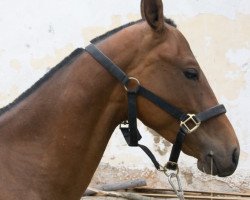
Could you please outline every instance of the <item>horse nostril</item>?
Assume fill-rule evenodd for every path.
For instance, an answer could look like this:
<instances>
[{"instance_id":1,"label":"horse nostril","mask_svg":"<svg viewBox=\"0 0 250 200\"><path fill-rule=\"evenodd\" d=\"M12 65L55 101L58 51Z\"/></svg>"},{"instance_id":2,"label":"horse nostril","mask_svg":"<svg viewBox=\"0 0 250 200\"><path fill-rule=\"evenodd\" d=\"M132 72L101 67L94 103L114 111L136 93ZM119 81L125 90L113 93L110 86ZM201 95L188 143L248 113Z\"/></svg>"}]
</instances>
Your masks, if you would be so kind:
<instances>
[{"instance_id":1,"label":"horse nostril","mask_svg":"<svg viewBox=\"0 0 250 200\"><path fill-rule=\"evenodd\" d=\"M236 167L238 165L239 155L239 153L237 149L238 148L234 149L232 157L232 160Z\"/></svg>"}]
</instances>

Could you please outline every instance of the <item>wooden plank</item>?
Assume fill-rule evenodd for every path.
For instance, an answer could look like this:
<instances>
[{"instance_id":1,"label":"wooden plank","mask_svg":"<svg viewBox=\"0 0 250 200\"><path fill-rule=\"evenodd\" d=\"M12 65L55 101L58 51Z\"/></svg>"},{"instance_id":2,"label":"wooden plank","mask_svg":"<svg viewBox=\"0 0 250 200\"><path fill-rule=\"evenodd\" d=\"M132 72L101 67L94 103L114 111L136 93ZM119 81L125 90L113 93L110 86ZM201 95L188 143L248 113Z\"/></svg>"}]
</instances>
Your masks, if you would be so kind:
<instances>
[{"instance_id":1,"label":"wooden plank","mask_svg":"<svg viewBox=\"0 0 250 200\"><path fill-rule=\"evenodd\" d=\"M231 197L227 196L221 197L223 196L203 196L189 195L185 195L185 199L205 199L210 200L208 199L217 200L249 200L249 198L242 197L238 196ZM138 193L141 195L150 197L159 198L176 198L176 195L174 194L163 194L147 193Z\"/></svg>"},{"instance_id":2,"label":"wooden plank","mask_svg":"<svg viewBox=\"0 0 250 200\"><path fill-rule=\"evenodd\" d=\"M111 191L124 190L137 187L145 186L147 185L145 180L143 179L137 179L135 180L129 181L125 181L111 184L107 184L95 187L96 189L104 191ZM94 195L95 193L94 191L87 189L84 194L83 196L85 196Z\"/></svg>"},{"instance_id":3,"label":"wooden plank","mask_svg":"<svg viewBox=\"0 0 250 200\"><path fill-rule=\"evenodd\" d=\"M187 194L192 194L197 195L195 194L206 195L206 194L209 195L212 193L215 197L215 195L222 195L237 196L246 197L250 197L250 193L239 193L233 192L235 193L225 192L217 192L201 191L195 191L185 190L184 193ZM174 191L170 189L166 189L152 188L146 187L143 187L139 188L134 188L133 190L137 192L152 193L163 193L167 192L170 193L174 193Z\"/></svg>"},{"instance_id":4,"label":"wooden plank","mask_svg":"<svg viewBox=\"0 0 250 200\"><path fill-rule=\"evenodd\" d=\"M150 197L144 196L140 194L136 193L119 192L108 191L104 191L93 188L90 188L88 189L94 191L97 195L113 197L124 198L130 200L155 200L155 198L154 197Z\"/></svg>"}]
</instances>

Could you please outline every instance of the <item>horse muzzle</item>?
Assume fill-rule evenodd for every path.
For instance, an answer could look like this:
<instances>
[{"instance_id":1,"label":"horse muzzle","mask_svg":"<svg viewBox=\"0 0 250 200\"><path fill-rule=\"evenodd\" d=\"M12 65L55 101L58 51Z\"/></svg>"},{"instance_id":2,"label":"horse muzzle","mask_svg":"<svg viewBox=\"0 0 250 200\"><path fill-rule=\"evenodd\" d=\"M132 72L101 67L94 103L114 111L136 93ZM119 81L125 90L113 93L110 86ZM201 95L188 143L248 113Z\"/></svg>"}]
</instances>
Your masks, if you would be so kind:
<instances>
[{"instance_id":1,"label":"horse muzzle","mask_svg":"<svg viewBox=\"0 0 250 200\"><path fill-rule=\"evenodd\" d=\"M216 175L220 177L226 177L232 175L235 171L237 167L239 159L239 148L234 148L234 149L224 155L220 154L222 153L218 153L216 154L215 152L211 151L207 154L201 159L198 159L197 166L199 170L207 174Z\"/></svg>"}]
</instances>

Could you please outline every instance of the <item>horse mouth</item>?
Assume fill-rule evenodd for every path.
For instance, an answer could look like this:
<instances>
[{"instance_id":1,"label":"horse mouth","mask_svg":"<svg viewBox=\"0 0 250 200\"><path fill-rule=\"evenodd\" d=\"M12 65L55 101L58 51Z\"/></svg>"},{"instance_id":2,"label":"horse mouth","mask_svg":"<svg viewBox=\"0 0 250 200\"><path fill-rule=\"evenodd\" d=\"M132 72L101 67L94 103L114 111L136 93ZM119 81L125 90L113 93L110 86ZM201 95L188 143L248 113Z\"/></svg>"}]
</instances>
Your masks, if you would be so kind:
<instances>
[{"instance_id":1,"label":"horse mouth","mask_svg":"<svg viewBox=\"0 0 250 200\"><path fill-rule=\"evenodd\" d=\"M218 170L215 163L213 163L215 162L211 160L210 162L202 161L203 160L198 160L197 165L198 169L202 172L207 174L215 176L219 174Z\"/></svg>"},{"instance_id":2,"label":"horse mouth","mask_svg":"<svg viewBox=\"0 0 250 200\"><path fill-rule=\"evenodd\" d=\"M218 167L218 166L214 158L209 155L203 160L198 159L197 165L198 169L202 172L210 175L222 177L226 177L232 175L235 170L235 167L234 169L230 168L225 168L225 169Z\"/></svg>"}]
</instances>

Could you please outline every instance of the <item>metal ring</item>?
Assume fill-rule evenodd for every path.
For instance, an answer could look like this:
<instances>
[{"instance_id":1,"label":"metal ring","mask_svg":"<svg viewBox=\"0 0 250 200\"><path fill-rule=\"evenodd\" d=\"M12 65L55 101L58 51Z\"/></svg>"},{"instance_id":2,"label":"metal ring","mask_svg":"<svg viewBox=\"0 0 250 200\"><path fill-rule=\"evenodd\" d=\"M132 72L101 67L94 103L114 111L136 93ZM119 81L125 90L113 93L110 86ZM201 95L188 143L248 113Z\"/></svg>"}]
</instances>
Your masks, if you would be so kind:
<instances>
[{"instance_id":1,"label":"metal ring","mask_svg":"<svg viewBox=\"0 0 250 200\"><path fill-rule=\"evenodd\" d=\"M179 173L179 167L177 163L176 162L168 161L168 162L165 166L160 166L160 167L159 171L163 172L168 178L171 174L175 174L178 175ZM173 169L168 168L167 164L169 163L176 166L176 169L175 170Z\"/></svg>"},{"instance_id":2,"label":"metal ring","mask_svg":"<svg viewBox=\"0 0 250 200\"><path fill-rule=\"evenodd\" d=\"M128 77L129 81L132 80L136 81L138 85L138 86L133 89L131 90L133 90L137 89L140 85L140 84L139 80L133 77L129 77L129 79ZM124 87L127 92L130 91L132 91L128 89L126 85L124 85ZM128 83L129 83L130 82L128 82Z\"/></svg>"}]
</instances>

